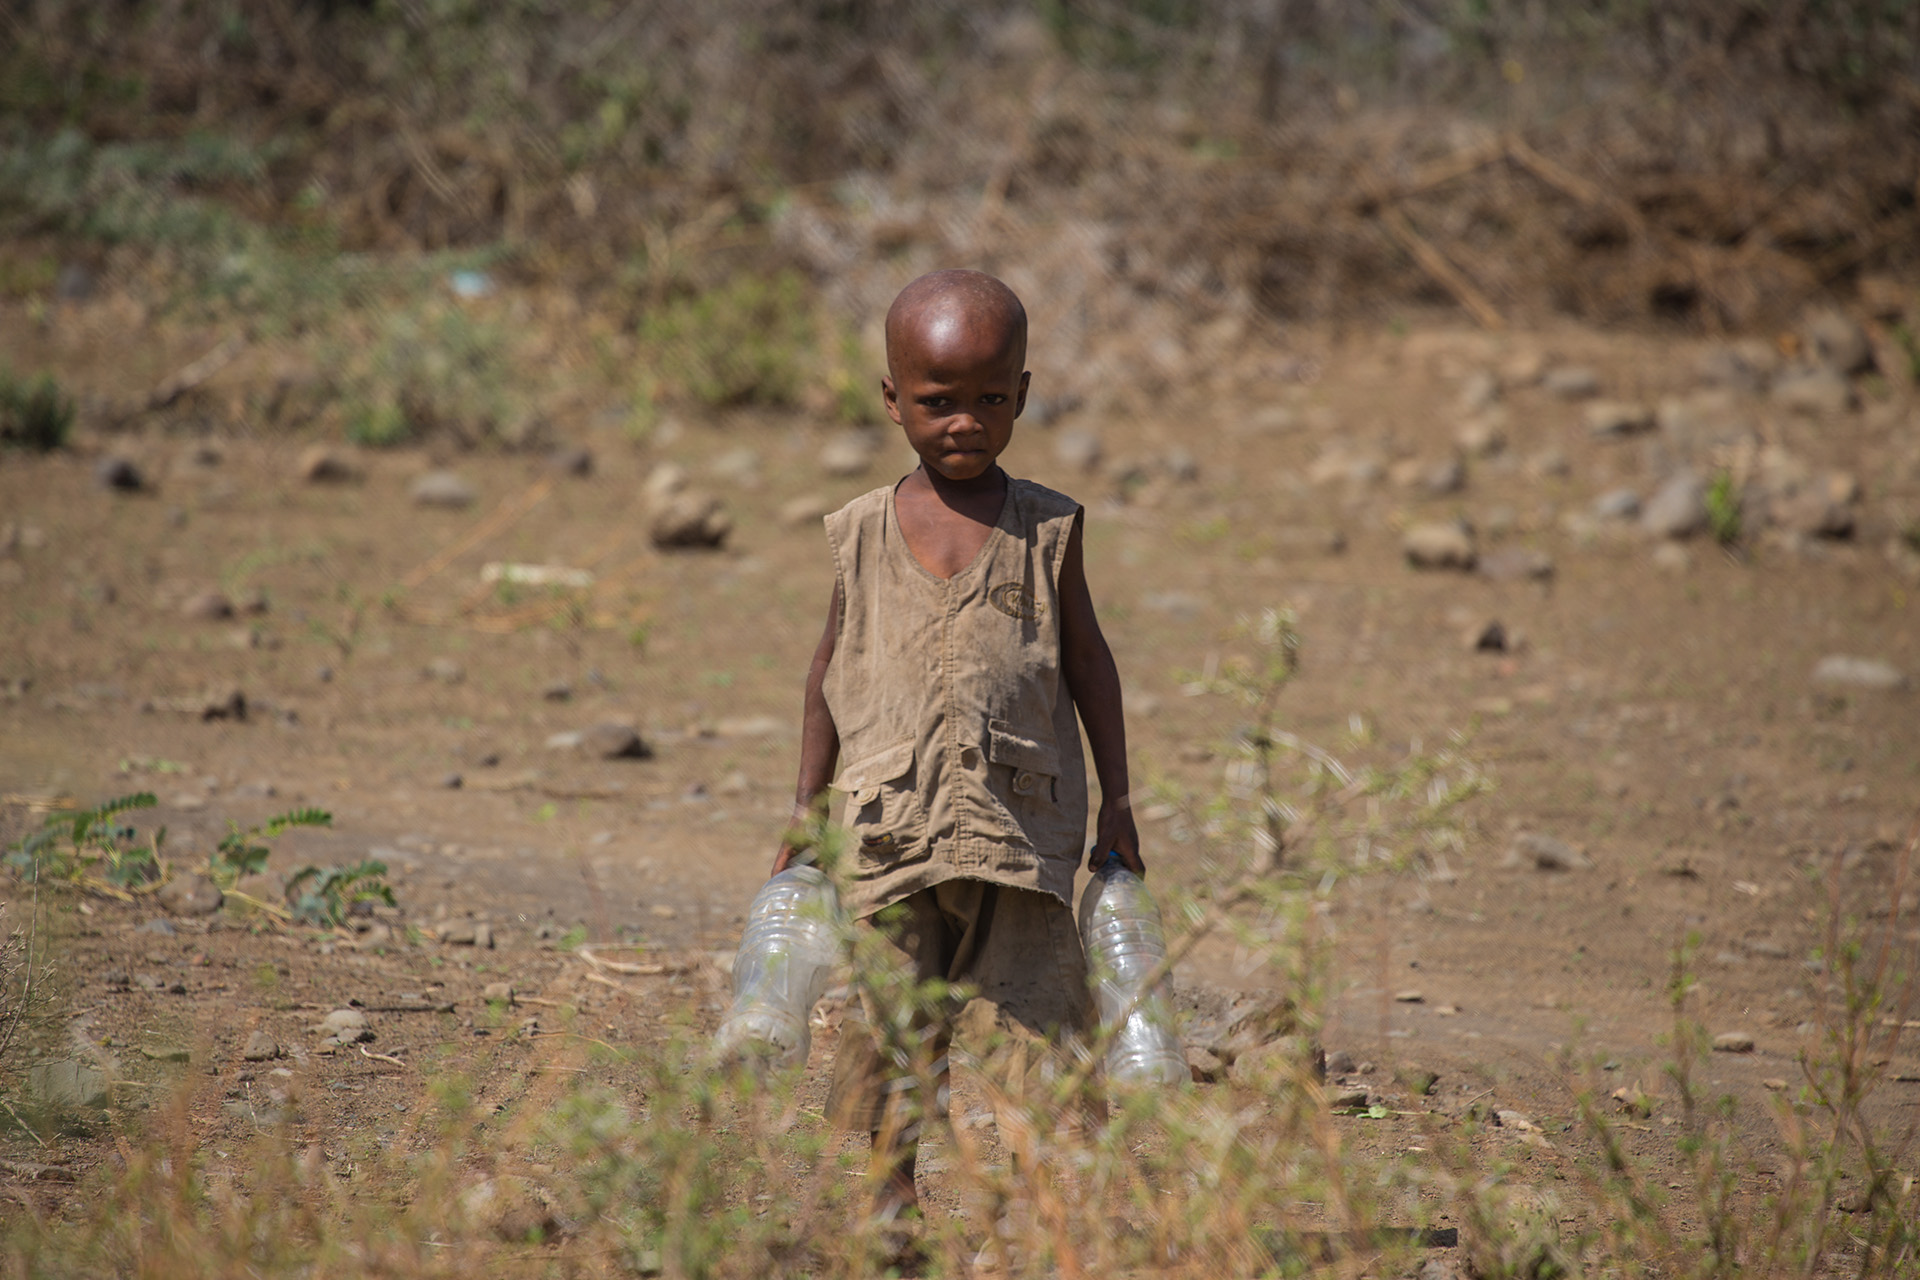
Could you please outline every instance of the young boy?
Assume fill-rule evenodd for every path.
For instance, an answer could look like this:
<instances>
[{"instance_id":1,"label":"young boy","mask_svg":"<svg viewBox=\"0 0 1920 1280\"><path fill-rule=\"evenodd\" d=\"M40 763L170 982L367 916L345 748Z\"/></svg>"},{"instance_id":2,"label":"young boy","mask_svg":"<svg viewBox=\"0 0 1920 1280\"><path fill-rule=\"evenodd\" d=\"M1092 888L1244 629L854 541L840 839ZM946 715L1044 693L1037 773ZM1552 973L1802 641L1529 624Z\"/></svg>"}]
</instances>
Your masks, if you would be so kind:
<instances>
[{"instance_id":1,"label":"young boy","mask_svg":"<svg viewBox=\"0 0 1920 1280\"><path fill-rule=\"evenodd\" d=\"M1067 1039L1094 1029L1086 971L1069 901L1086 828L1087 790L1078 725L1084 724L1101 790L1093 857L1116 849L1126 867L1145 874L1129 794L1120 682L1084 580L1080 506L1061 494L1006 474L998 465L1028 394L1026 311L1007 285L978 271L946 270L914 280L887 313L884 406L922 462L899 482L861 496L825 520L837 573L826 625L807 679L795 822L804 822L826 790L842 751L849 760L832 787L847 794L847 821L859 844L849 853L849 909L916 978L969 984L989 1003L1027 1070ZM884 1220L917 1206L913 1158L925 1105L903 1063L886 1060L863 1014L850 1010L835 1063L830 1110L840 1124L871 1133L884 1181L876 1209ZM950 1019L925 1027L933 1074L943 1080ZM785 869L795 850L783 843L772 869ZM944 1111L944 1087L930 1109Z\"/></svg>"}]
</instances>

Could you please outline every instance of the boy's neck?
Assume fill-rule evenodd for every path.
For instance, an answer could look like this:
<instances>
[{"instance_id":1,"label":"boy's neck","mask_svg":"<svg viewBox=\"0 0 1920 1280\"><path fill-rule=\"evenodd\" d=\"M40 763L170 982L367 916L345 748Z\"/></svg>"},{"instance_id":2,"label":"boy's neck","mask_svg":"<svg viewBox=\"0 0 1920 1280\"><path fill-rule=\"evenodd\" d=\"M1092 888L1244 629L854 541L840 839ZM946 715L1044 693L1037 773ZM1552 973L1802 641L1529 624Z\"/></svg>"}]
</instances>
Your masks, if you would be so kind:
<instances>
[{"instance_id":1,"label":"boy's neck","mask_svg":"<svg viewBox=\"0 0 1920 1280\"><path fill-rule=\"evenodd\" d=\"M907 477L907 483L913 484L916 479L945 505L958 511L969 512L987 500L997 500L1004 497L1007 487L1008 475L996 464L975 478L956 480L942 476L923 465Z\"/></svg>"}]
</instances>

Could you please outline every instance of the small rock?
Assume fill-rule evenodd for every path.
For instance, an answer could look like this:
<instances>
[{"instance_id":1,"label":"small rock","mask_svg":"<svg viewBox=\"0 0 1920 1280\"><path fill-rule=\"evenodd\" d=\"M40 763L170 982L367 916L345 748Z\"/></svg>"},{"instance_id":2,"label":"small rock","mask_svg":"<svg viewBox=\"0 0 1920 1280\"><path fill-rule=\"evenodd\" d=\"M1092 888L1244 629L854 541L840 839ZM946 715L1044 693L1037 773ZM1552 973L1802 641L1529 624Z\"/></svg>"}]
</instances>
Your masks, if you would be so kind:
<instances>
[{"instance_id":1,"label":"small rock","mask_svg":"<svg viewBox=\"0 0 1920 1280\"><path fill-rule=\"evenodd\" d=\"M1161 465L1166 474L1172 479L1181 483L1190 483L1197 480L1200 474L1200 466L1193 454L1184 448L1175 446L1162 455Z\"/></svg>"},{"instance_id":2,"label":"small rock","mask_svg":"<svg viewBox=\"0 0 1920 1280\"><path fill-rule=\"evenodd\" d=\"M1529 548L1505 547L1476 557L1475 571L1480 575L1494 581L1544 581L1553 577L1555 570L1554 560L1547 553Z\"/></svg>"},{"instance_id":3,"label":"small rock","mask_svg":"<svg viewBox=\"0 0 1920 1280\"><path fill-rule=\"evenodd\" d=\"M550 747L555 746L558 738L567 737L573 739L557 745L571 748L591 757L603 759L648 758L653 753L633 726L617 722L603 722L572 735L558 735L547 742Z\"/></svg>"},{"instance_id":4,"label":"small rock","mask_svg":"<svg viewBox=\"0 0 1920 1280\"><path fill-rule=\"evenodd\" d=\"M869 470L880 450L882 438L877 431L854 429L837 433L824 444L818 456L819 466L826 475L837 477L852 477L864 474Z\"/></svg>"},{"instance_id":5,"label":"small rock","mask_svg":"<svg viewBox=\"0 0 1920 1280\"><path fill-rule=\"evenodd\" d=\"M1558 366L1546 372L1540 384L1547 393L1560 399L1572 401L1592 398L1600 393L1600 380L1592 369L1580 366Z\"/></svg>"},{"instance_id":6,"label":"small rock","mask_svg":"<svg viewBox=\"0 0 1920 1280\"><path fill-rule=\"evenodd\" d=\"M205 875L192 872L182 872L174 875L156 894L156 898L164 908L176 915L192 917L207 915L219 910L224 900L224 895L218 886Z\"/></svg>"},{"instance_id":7,"label":"small rock","mask_svg":"<svg viewBox=\"0 0 1920 1280\"><path fill-rule=\"evenodd\" d=\"M1529 458L1526 465L1529 473L1537 479L1566 477L1571 471L1571 463L1564 451L1554 448L1549 448L1538 453Z\"/></svg>"},{"instance_id":8,"label":"small rock","mask_svg":"<svg viewBox=\"0 0 1920 1280\"><path fill-rule=\"evenodd\" d=\"M349 1044L374 1040L374 1034L364 1013L356 1009L342 1008L330 1012L322 1021L310 1028L336 1043Z\"/></svg>"},{"instance_id":9,"label":"small rock","mask_svg":"<svg viewBox=\"0 0 1920 1280\"><path fill-rule=\"evenodd\" d=\"M1496 456L1504 450L1507 441L1503 421L1500 415L1490 413L1481 415L1462 424L1455 433L1455 442L1463 452L1472 457L1485 458Z\"/></svg>"},{"instance_id":10,"label":"small rock","mask_svg":"<svg viewBox=\"0 0 1920 1280\"><path fill-rule=\"evenodd\" d=\"M1817 684L1840 685L1879 690L1899 690L1907 687L1908 681L1904 673L1890 664L1882 660L1843 655L1829 655L1819 660L1812 673L1812 681Z\"/></svg>"},{"instance_id":11,"label":"small rock","mask_svg":"<svg viewBox=\"0 0 1920 1280\"><path fill-rule=\"evenodd\" d=\"M1806 488L1768 503L1767 514L1770 520L1788 530L1805 536L1841 540L1851 538L1855 530L1855 511L1850 501L1836 501L1825 490L1814 488Z\"/></svg>"},{"instance_id":12,"label":"small rock","mask_svg":"<svg viewBox=\"0 0 1920 1280\"><path fill-rule=\"evenodd\" d=\"M734 770L721 779L715 789L717 795L736 796L748 794L753 790L752 780L744 771Z\"/></svg>"},{"instance_id":13,"label":"small rock","mask_svg":"<svg viewBox=\"0 0 1920 1280\"><path fill-rule=\"evenodd\" d=\"M1217 1083L1228 1075L1228 1067L1217 1055L1204 1048L1190 1046L1184 1050L1191 1078L1195 1083L1204 1084Z\"/></svg>"},{"instance_id":14,"label":"small rock","mask_svg":"<svg viewBox=\"0 0 1920 1280\"><path fill-rule=\"evenodd\" d=\"M129 989L132 984L131 974L124 970L107 970L101 976L102 983L110 990L123 991Z\"/></svg>"},{"instance_id":15,"label":"small rock","mask_svg":"<svg viewBox=\"0 0 1920 1280\"><path fill-rule=\"evenodd\" d=\"M260 1062L275 1059L281 1054L280 1045L272 1036L263 1030L255 1030L251 1034L242 1051L243 1060L251 1062Z\"/></svg>"},{"instance_id":16,"label":"small rock","mask_svg":"<svg viewBox=\"0 0 1920 1280\"><path fill-rule=\"evenodd\" d=\"M1641 520L1643 530L1654 536L1675 539L1684 539L1698 534L1708 526L1709 516L1705 500L1706 486L1699 476L1691 471L1684 470L1674 474L1663 484L1644 508Z\"/></svg>"},{"instance_id":17,"label":"small rock","mask_svg":"<svg viewBox=\"0 0 1920 1280\"><path fill-rule=\"evenodd\" d=\"M467 1189L459 1198L460 1213L471 1226L480 1228L503 1242L514 1243L540 1242L565 1233L568 1225L548 1193L537 1184L526 1178L502 1175L488 1178Z\"/></svg>"},{"instance_id":18,"label":"small rock","mask_svg":"<svg viewBox=\"0 0 1920 1280\"><path fill-rule=\"evenodd\" d=\"M451 771L444 774L440 780L440 786L444 789L461 789L464 784L464 779L462 774L456 771Z\"/></svg>"},{"instance_id":19,"label":"small rock","mask_svg":"<svg viewBox=\"0 0 1920 1280\"><path fill-rule=\"evenodd\" d=\"M1496 1122L1499 1126L1521 1132L1537 1132L1537 1126L1523 1113L1510 1109L1497 1109L1494 1114Z\"/></svg>"},{"instance_id":20,"label":"small rock","mask_svg":"<svg viewBox=\"0 0 1920 1280\"><path fill-rule=\"evenodd\" d=\"M1746 340L1712 348L1702 356L1697 366L1698 377L1706 383L1752 393L1763 391L1779 364L1779 358L1771 344L1756 340Z\"/></svg>"},{"instance_id":21,"label":"small rock","mask_svg":"<svg viewBox=\"0 0 1920 1280\"><path fill-rule=\"evenodd\" d=\"M1663 542L1654 549L1651 558L1654 567L1669 573L1682 573L1691 568L1693 556L1686 547L1677 542Z\"/></svg>"},{"instance_id":22,"label":"small rock","mask_svg":"<svg viewBox=\"0 0 1920 1280\"><path fill-rule=\"evenodd\" d=\"M561 446L552 450L547 456L547 465L550 470L562 475L583 478L591 476L594 470L594 458L591 450L581 446Z\"/></svg>"},{"instance_id":23,"label":"small rock","mask_svg":"<svg viewBox=\"0 0 1920 1280\"><path fill-rule=\"evenodd\" d=\"M732 489L748 489L757 488L760 482L760 471L761 461L759 452L751 447L743 447L727 451L713 460L708 467L708 473L724 487Z\"/></svg>"},{"instance_id":24,"label":"small rock","mask_svg":"<svg viewBox=\"0 0 1920 1280\"><path fill-rule=\"evenodd\" d=\"M1356 1061L1350 1051L1342 1050L1328 1051L1326 1062L1327 1071L1330 1076L1343 1076L1353 1074L1356 1068Z\"/></svg>"},{"instance_id":25,"label":"small rock","mask_svg":"<svg viewBox=\"0 0 1920 1280\"><path fill-rule=\"evenodd\" d=\"M134 462L120 455L110 454L101 458L94 466L94 479L101 487L120 492L138 492L147 487L143 474Z\"/></svg>"},{"instance_id":26,"label":"small rock","mask_svg":"<svg viewBox=\"0 0 1920 1280\"><path fill-rule=\"evenodd\" d=\"M1467 477L1466 468L1458 457L1449 457L1423 466L1416 477L1416 487L1427 496L1438 497L1457 493L1465 488Z\"/></svg>"},{"instance_id":27,"label":"small rock","mask_svg":"<svg viewBox=\"0 0 1920 1280\"><path fill-rule=\"evenodd\" d=\"M206 590L192 595L181 605L180 612L183 617L197 621L214 621L231 619L236 612L233 604L226 595L217 590Z\"/></svg>"},{"instance_id":28,"label":"small rock","mask_svg":"<svg viewBox=\"0 0 1920 1280\"><path fill-rule=\"evenodd\" d=\"M668 499L686 489L691 479L685 467L673 462L667 461L658 464L651 470L642 486L642 497L650 507L657 507Z\"/></svg>"},{"instance_id":29,"label":"small rock","mask_svg":"<svg viewBox=\"0 0 1920 1280\"><path fill-rule=\"evenodd\" d=\"M1815 312L1806 319L1802 334L1809 354L1819 366L1843 377L1868 371L1874 364L1872 345L1863 327L1840 311L1828 309Z\"/></svg>"},{"instance_id":30,"label":"small rock","mask_svg":"<svg viewBox=\"0 0 1920 1280\"><path fill-rule=\"evenodd\" d=\"M1234 1056L1227 1077L1238 1086L1252 1088L1263 1088L1285 1080L1300 1078L1308 1073L1308 1065L1303 1059L1303 1045L1296 1037L1288 1036L1252 1046Z\"/></svg>"},{"instance_id":31,"label":"small rock","mask_svg":"<svg viewBox=\"0 0 1920 1280\"><path fill-rule=\"evenodd\" d=\"M1462 381L1457 403L1460 412L1468 415L1480 413L1490 408L1499 400L1501 388L1498 377L1490 371L1476 370L1465 377Z\"/></svg>"},{"instance_id":32,"label":"small rock","mask_svg":"<svg viewBox=\"0 0 1920 1280\"><path fill-rule=\"evenodd\" d=\"M1468 649L1473 652L1496 653L1505 653L1509 651L1509 640L1506 630L1500 621L1494 619L1483 626L1470 629L1466 636Z\"/></svg>"},{"instance_id":33,"label":"small rock","mask_svg":"<svg viewBox=\"0 0 1920 1280\"><path fill-rule=\"evenodd\" d=\"M1364 1086L1349 1086L1330 1091L1328 1097L1330 1106L1337 1111L1355 1111L1364 1110L1369 1105L1369 1092Z\"/></svg>"},{"instance_id":34,"label":"small rock","mask_svg":"<svg viewBox=\"0 0 1920 1280\"><path fill-rule=\"evenodd\" d=\"M340 484L356 482L362 477L360 471L347 460L324 445L314 445L303 451L296 462L295 475L303 482L311 484Z\"/></svg>"},{"instance_id":35,"label":"small rock","mask_svg":"<svg viewBox=\"0 0 1920 1280\"><path fill-rule=\"evenodd\" d=\"M27 1095L40 1105L57 1108L100 1109L109 1105L109 1085L105 1073L91 1066L73 1060L63 1060L31 1067L27 1077Z\"/></svg>"},{"instance_id":36,"label":"small rock","mask_svg":"<svg viewBox=\"0 0 1920 1280\"><path fill-rule=\"evenodd\" d=\"M77 262L65 262L60 268L55 281L55 296L62 302L79 302L88 300L94 293L94 279L92 271L84 264Z\"/></svg>"},{"instance_id":37,"label":"small rock","mask_svg":"<svg viewBox=\"0 0 1920 1280\"><path fill-rule=\"evenodd\" d=\"M513 1007L515 1003L516 991L510 982L495 982L489 984L483 989L482 998L489 1003L499 1002L509 1007Z\"/></svg>"},{"instance_id":38,"label":"small rock","mask_svg":"<svg viewBox=\"0 0 1920 1280\"><path fill-rule=\"evenodd\" d=\"M1604 493L1594 501L1592 508L1594 518L1605 521L1623 521L1633 519L1640 515L1642 506L1639 494L1630 488L1619 488Z\"/></svg>"},{"instance_id":39,"label":"small rock","mask_svg":"<svg viewBox=\"0 0 1920 1280\"><path fill-rule=\"evenodd\" d=\"M1416 1004L1424 1002L1424 994L1418 989L1405 989L1395 993L1393 997L1395 1002Z\"/></svg>"},{"instance_id":40,"label":"small rock","mask_svg":"<svg viewBox=\"0 0 1920 1280\"><path fill-rule=\"evenodd\" d=\"M1474 537L1470 529L1457 522L1429 522L1411 525L1402 538L1402 551L1408 563L1414 568L1472 570L1476 557Z\"/></svg>"},{"instance_id":41,"label":"small rock","mask_svg":"<svg viewBox=\"0 0 1920 1280\"><path fill-rule=\"evenodd\" d=\"M663 500L657 508L649 527L649 536L655 546L663 549L680 548L717 548L723 544L732 527L731 519L726 515L718 498L712 495L693 491L681 491Z\"/></svg>"},{"instance_id":42,"label":"small rock","mask_svg":"<svg viewBox=\"0 0 1920 1280\"><path fill-rule=\"evenodd\" d=\"M416 478L409 487L409 493L414 505L447 509L462 509L474 504L478 494L468 482L455 473L447 470L433 470L425 473Z\"/></svg>"},{"instance_id":43,"label":"small rock","mask_svg":"<svg viewBox=\"0 0 1920 1280\"><path fill-rule=\"evenodd\" d=\"M446 923L438 927L436 934L440 942L448 945L471 946L476 944L476 925L470 921L461 920Z\"/></svg>"},{"instance_id":44,"label":"small rock","mask_svg":"<svg viewBox=\"0 0 1920 1280\"><path fill-rule=\"evenodd\" d=\"M472 945L479 949L490 950L495 947L495 937L490 923L484 922L476 922L473 927L473 934Z\"/></svg>"},{"instance_id":45,"label":"small rock","mask_svg":"<svg viewBox=\"0 0 1920 1280\"><path fill-rule=\"evenodd\" d=\"M1730 1031L1714 1035L1712 1049L1717 1052L1736 1053L1749 1053L1755 1050L1755 1040L1752 1034L1742 1031Z\"/></svg>"},{"instance_id":46,"label":"small rock","mask_svg":"<svg viewBox=\"0 0 1920 1280\"><path fill-rule=\"evenodd\" d=\"M1103 455L1102 443L1098 434L1088 429L1069 429L1061 431L1054 439L1053 450L1056 460L1065 466L1083 472L1093 472L1099 465Z\"/></svg>"},{"instance_id":47,"label":"small rock","mask_svg":"<svg viewBox=\"0 0 1920 1280\"><path fill-rule=\"evenodd\" d=\"M1774 382L1771 394L1773 402L1783 409L1813 417L1835 416L1845 412L1854 405L1854 390L1845 377L1829 369L1796 370Z\"/></svg>"},{"instance_id":48,"label":"small rock","mask_svg":"<svg viewBox=\"0 0 1920 1280\"><path fill-rule=\"evenodd\" d=\"M426 678L450 685L463 683L466 674L463 665L447 656L437 656L429 661L423 669L423 674Z\"/></svg>"},{"instance_id":49,"label":"small rock","mask_svg":"<svg viewBox=\"0 0 1920 1280\"><path fill-rule=\"evenodd\" d=\"M1429 1069L1415 1065L1407 1065L1398 1069L1395 1073L1396 1080L1418 1096L1431 1096L1439 1078L1437 1073Z\"/></svg>"},{"instance_id":50,"label":"small rock","mask_svg":"<svg viewBox=\"0 0 1920 1280\"><path fill-rule=\"evenodd\" d=\"M134 975L134 984L144 991L155 993L161 992L165 986L162 980L150 973L137 971Z\"/></svg>"},{"instance_id":51,"label":"small rock","mask_svg":"<svg viewBox=\"0 0 1920 1280\"><path fill-rule=\"evenodd\" d=\"M1521 833L1514 838L1503 861L1504 866L1530 866L1538 870L1558 872L1589 869L1594 865L1582 852L1569 844L1554 837L1538 833Z\"/></svg>"},{"instance_id":52,"label":"small rock","mask_svg":"<svg viewBox=\"0 0 1920 1280\"><path fill-rule=\"evenodd\" d=\"M564 702L570 700L573 695L573 689L570 683L564 679L556 679L546 684L542 689L541 695L544 700L555 702Z\"/></svg>"},{"instance_id":53,"label":"small rock","mask_svg":"<svg viewBox=\"0 0 1920 1280\"><path fill-rule=\"evenodd\" d=\"M1597 438L1619 438L1652 430L1655 424L1654 410L1643 404L1613 401L1595 401L1584 410L1583 419L1589 434Z\"/></svg>"},{"instance_id":54,"label":"small rock","mask_svg":"<svg viewBox=\"0 0 1920 1280\"><path fill-rule=\"evenodd\" d=\"M157 934L164 936L175 936L178 931L171 921L164 917L153 917L137 927L137 932Z\"/></svg>"}]
</instances>

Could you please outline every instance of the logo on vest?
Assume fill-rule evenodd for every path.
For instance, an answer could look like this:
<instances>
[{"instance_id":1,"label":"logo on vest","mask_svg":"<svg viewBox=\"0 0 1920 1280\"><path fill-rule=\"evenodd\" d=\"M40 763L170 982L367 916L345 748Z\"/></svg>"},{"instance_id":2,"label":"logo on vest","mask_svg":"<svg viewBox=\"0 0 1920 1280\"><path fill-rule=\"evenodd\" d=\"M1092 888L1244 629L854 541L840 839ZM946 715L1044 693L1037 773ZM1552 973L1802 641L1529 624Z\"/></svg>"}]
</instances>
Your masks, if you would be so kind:
<instances>
[{"instance_id":1,"label":"logo on vest","mask_svg":"<svg viewBox=\"0 0 1920 1280\"><path fill-rule=\"evenodd\" d=\"M990 589L987 595L988 601L1001 612L1016 619L1031 621L1036 621L1045 613L1045 606L1038 601L1032 588L1022 583L1005 583Z\"/></svg>"}]
</instances>

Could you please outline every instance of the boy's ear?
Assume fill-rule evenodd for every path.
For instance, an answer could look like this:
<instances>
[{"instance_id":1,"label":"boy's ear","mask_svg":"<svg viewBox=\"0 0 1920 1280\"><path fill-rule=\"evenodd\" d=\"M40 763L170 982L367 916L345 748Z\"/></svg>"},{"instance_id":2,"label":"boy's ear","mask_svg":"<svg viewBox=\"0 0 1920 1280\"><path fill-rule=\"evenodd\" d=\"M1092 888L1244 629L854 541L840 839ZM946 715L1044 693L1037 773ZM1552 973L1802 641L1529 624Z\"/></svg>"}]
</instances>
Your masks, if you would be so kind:
<instances>
[{"instance_id":1,"label":"boy's ear","mask_svg":"<svg viewBox=\"0 0 1920 1280\"><path fill-rule=\"evenodd\" d=\"M1030 371L1023 371L1020 376L1014 418L1018 419L1023 412L1027 399L1031 376Z\"/></svg>"},{"instance_id":2,"label":"boy's ear","mask_svg":"<svg viewBox=\"0 0 1920 1280\"><path fill-rule=\"evenodd\" d=\"M904 426L899 407L897 389L890 374L881 377L881 387L884 405L889 418L894 424Z\"/></svg>"}]
</instances>

